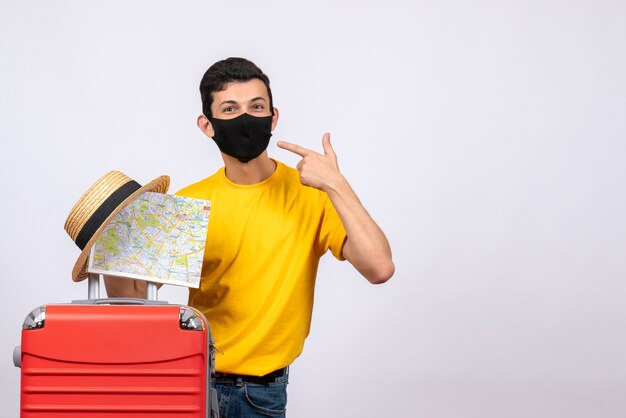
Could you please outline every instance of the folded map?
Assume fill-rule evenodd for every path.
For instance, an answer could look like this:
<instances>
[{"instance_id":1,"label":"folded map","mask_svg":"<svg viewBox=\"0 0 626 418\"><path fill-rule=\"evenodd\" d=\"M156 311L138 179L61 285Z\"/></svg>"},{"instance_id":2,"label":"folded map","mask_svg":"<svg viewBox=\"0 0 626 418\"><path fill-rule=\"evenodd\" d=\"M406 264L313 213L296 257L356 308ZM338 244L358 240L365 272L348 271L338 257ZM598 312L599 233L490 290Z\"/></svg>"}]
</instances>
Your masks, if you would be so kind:
<instances>
[{"instance_id":1,"label":"folded map","mask_svg":"<svg viewBox=\"0 0 626 418\"><path fill-rule=\"evenodd\" d=\"M118 213L105 229L91 249L87 272L197 288L199 284L208 226L211 201L158 193L147 192L140 195Z\"/></svg>"}]
</instances>

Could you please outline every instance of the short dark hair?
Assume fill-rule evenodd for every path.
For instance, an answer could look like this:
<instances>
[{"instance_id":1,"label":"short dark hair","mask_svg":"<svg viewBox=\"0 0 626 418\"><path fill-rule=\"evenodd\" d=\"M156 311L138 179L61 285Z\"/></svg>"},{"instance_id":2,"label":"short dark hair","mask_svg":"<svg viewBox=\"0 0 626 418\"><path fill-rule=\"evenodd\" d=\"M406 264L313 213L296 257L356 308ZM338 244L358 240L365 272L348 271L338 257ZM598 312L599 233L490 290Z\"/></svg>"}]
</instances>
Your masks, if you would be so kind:
<instances>
[{"instance_id":1,"label":"short dark hair","mask_svg":"<svg viewBox=\"0 0 626 418\"><path fill-rule=\"evenodd\" d=\"M233 82L245 82L254 79L260 79L265 85L269 96L271 112L273 116L273 102L269 79L262 71L261 69L252 62L243 58L231 57L215 63L206 71L200 83L200 90L203 114L208 117L212 117L211 106L213 102L213 93L221 91L225 89L227 84Z\"/></svg>"}]
</instances>

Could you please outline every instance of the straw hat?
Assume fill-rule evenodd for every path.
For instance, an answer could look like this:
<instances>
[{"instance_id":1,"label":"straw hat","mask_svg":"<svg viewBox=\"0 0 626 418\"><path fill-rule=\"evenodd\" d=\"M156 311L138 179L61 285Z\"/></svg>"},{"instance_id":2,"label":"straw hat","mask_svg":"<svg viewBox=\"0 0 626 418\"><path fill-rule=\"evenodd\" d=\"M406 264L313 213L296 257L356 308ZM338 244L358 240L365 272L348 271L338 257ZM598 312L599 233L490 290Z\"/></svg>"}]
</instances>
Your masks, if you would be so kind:
<instances>
[{"instance_id":1,"label":"straw hat","mask_svg":"<svg viewBox=\"0 0 626 418\"><path fill-rule=\"evenodd\" d=\"M169 176L163 175L143 186L119 171L111 171L95 182L83 195L70 211L64 227L71 238L82 251L72 271L72 280L81 281L88 277L86 270L88 256L91 248L103 231L108 223L129 203L140 194L146 192L166 193L169 186Z\"/></svg>"}]
</instances>

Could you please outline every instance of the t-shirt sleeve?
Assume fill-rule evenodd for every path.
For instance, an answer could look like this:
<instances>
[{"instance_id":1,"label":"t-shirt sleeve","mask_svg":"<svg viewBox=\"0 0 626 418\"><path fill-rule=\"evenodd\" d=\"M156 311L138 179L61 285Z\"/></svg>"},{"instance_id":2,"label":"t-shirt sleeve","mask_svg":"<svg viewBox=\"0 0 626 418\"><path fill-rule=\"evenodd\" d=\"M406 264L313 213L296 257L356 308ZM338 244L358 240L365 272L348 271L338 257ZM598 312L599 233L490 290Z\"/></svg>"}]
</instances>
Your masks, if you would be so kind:
<instances>
[{"instance_id":1,"label":"t-shirt sleeve","mask_svg":"<svg viewBox=\"0 0 626 418\"><path fill-rule=\"evenodd\" d=\"M189 192L189 188L190 190L192 186L187 186L175 192L174 195L184 197L192 197L192 193Z\"/></svg>"},{"instance_id":2,"label":"t-shirt sleeve","mask_svg":"<svg viewBox=\"0 0 626 418\"><path fill-rule=\"evenodd\" d=\"M207 195L207 190L209 190L209 187L204 185L206 182L206 178L205 180L189 185L175 192L174 195L179 196L190 198L199 199L210 200Z\"/></svg>"},{"instance_id":3,"label":"t-shirt sleeve","mask_svg":"<svg viewBox=\"0 0 626 418\"><path fill-rule=\"evenodd\" d=\"M318 243L320 250L320 254L324 254L329 248L336 259L343 261L345 259L342 254L342 249L347 237L347 234L339 216L331 201L326 194L324 194L323 203L323 209L318 238Z\"/></svg>"}]
</instances>

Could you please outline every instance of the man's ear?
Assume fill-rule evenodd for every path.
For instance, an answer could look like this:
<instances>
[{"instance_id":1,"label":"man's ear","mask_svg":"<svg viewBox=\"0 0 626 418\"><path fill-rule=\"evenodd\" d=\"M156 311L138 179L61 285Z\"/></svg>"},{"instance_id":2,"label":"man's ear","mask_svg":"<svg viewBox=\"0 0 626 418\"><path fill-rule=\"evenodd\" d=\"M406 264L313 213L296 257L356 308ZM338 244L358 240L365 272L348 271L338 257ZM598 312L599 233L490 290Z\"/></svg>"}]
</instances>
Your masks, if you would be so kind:
<instances>
[{"instance_id":1,"label":"man's ear","mask_svg":"<svg viewBox=\"0 0 626 418\"><path fill-rule=\"evenodd\" d=\"M274 107L273 109L273 113L271 129L273 131L275 128L277 124L279 117L279 112L278 108Z\"/></svg>"},{"instance_id":2,"label":"man's ear","mask_svg":"<svg viewBox=\"0 0 626 418\"><path fill-rule=\"evenodd\" d=\"M215 135L214 130L211 123L208 119L204 114L202 114L198 116L197 121L197 125L202 132L207 136L212 138Z\"/></svg>"}]
</instances>

